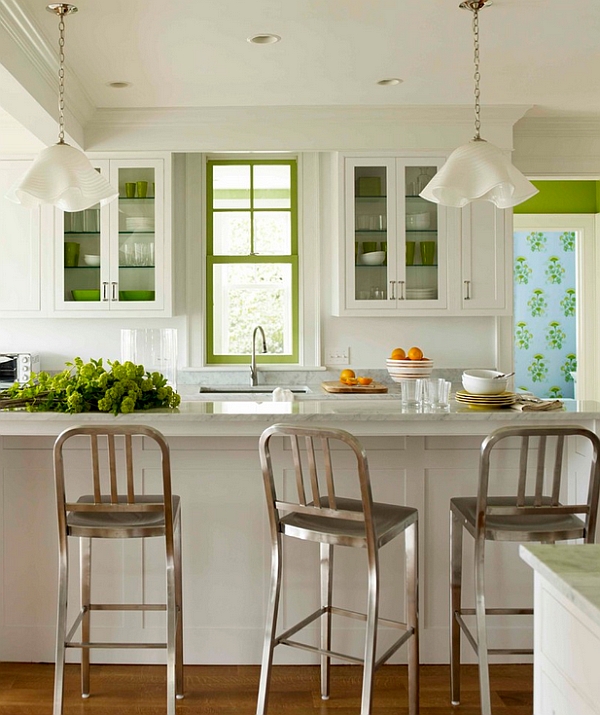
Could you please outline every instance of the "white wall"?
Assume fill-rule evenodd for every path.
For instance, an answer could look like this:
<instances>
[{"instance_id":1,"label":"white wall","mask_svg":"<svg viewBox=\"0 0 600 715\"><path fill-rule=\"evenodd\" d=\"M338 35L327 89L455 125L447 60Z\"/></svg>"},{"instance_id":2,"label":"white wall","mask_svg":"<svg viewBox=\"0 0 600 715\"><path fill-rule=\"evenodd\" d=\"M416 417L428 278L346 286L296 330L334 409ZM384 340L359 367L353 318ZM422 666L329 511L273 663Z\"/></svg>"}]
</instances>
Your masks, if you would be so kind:
<instances>
[{"instance_id":1,"label":"white wall","mask_svg":"<svg viewBox=\"0 0 600 715\"><path fill-rule=\"evenodd\" d=\"M154 319L0 319L0 351L5 352L32 352L39 353L41 357L41 368L45 370L59 370L64 368L64 363L78 356L86 360L90 358L121 359L120 341L122 328L155 328L172 327L178 329L179 353L185 356L186 344L185 316L181 316L170 320Z\"/></svg>"}]
</instances>

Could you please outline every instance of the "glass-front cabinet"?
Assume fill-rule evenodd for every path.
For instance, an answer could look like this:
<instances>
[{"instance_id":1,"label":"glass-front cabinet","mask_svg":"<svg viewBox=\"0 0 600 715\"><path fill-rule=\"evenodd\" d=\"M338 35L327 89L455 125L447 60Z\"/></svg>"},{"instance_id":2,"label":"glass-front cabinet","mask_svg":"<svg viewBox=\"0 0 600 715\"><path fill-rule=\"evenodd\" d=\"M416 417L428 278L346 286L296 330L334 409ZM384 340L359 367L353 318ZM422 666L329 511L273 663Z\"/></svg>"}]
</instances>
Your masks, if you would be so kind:
<instances>
[{"instance_id":1,"label":"glass-front cabinet","mask_svg":"<svg viewBox=\"0 0 600 715\"><path fill-rule=\"evenodd\" d=\"M447 303L446 276L446 218L444 208L421 198L419 194L441 166L442 159L370 158L347 157L344 161L344 184L345 190L343 246L340 257L344 267L340 272L344 277L338 314L360 314L364 311L386 315L393 311L404 314L411 311L444 310Z\"/></svg>"},{"instance_id":2,"label":"glass-front cabinet","mask_svg":"<svg viewBox=\"0 0 600 715\"><path fill-rule=\"evenodd\" d=\"M103 207L97 205L80 212L57 212L56 289L56 307L57 311L96 312L128 312L151 311L153 315L166 315L170 308L170 260L165 225L165 168L163 159L137 159L133 160L112 159L93 163L119 190L119 198Z\"/></svg>"}]
</instances>

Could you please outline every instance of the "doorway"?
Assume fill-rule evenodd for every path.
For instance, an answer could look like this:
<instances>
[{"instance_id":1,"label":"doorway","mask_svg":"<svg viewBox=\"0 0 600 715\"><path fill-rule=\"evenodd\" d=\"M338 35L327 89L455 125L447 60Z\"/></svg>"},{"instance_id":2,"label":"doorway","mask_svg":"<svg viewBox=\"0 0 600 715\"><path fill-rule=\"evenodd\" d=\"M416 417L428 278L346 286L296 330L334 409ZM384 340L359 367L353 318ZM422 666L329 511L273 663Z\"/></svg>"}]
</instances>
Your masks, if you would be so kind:
<instances>
[{"instance_id":1,"label":"doorway","mask_svg":"<svg viewBox=\"0 0 600 715\"><path fill-rule=\"evenodd\" d=\"M515 386L527 388L540 397L557 397L600 400L596 363L598 352L598 308L596 304L596 262L598 258L594 243L595 216L590 214L515 214L514 219L514 256L513 260L514 312L512 336ZM576 384L573 380L571 372L576 372Z\"/></svg>"}]
</instances>

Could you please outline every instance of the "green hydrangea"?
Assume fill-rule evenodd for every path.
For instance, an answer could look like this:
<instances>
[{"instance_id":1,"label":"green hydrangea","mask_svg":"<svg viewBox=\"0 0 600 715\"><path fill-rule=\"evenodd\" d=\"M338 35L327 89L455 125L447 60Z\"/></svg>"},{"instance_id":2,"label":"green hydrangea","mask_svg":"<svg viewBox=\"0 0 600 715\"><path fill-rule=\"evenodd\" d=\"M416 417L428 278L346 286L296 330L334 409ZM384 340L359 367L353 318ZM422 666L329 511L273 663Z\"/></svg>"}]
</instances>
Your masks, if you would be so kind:
<instances>
[{"instance_id":1,"label":"green hydrangea","mask_svg":"<svg viewBox=\"0 0 600 715\"><path fill-rule=\"evenodd\" d=\"M176 408L180 403L181 398L167 383L166 378L158 372L150 373L143 366L128 362L108 361L109 370L104 367L102 359L85 362L77 356L72 363L67 363L67 369L53 376L45 372L35 375L24 385L15 384L0 394L0 409L25 408L30 411L52 411L74 413L97 411L116 414L156 408Z\"/></svg>"}]
</instances>

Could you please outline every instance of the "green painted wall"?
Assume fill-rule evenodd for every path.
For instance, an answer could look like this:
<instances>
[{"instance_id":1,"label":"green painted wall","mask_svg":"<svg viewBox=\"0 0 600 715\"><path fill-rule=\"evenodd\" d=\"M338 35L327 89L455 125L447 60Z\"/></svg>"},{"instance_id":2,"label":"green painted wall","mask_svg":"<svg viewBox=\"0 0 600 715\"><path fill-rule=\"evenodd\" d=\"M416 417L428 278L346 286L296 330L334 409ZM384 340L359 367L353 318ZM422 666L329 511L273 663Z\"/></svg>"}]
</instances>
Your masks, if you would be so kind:
<instances>
[{"instance_id":1,"label":"green painted wall","mask_svg":"<svg viewBox=\"0 0 600 715\"><path fill-rule=\"evenodd\" d=\"M539 189L539 193L527 201L513 208L515 214L535 214L539 213L562 214L586 214L600 212L600 181L533 181L532 183Z\"/></svg>"}]
</instances>

